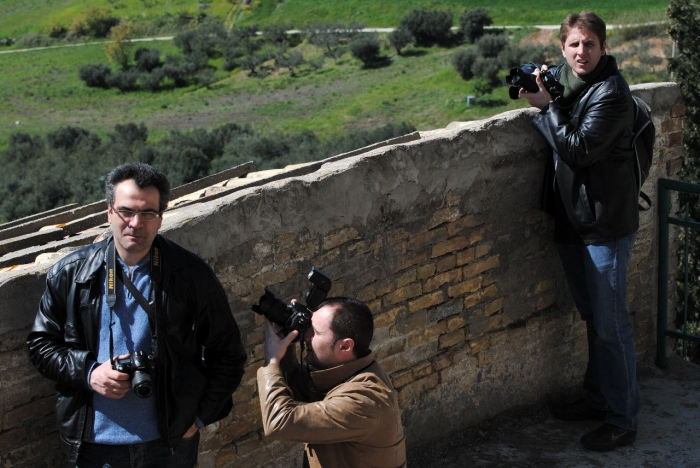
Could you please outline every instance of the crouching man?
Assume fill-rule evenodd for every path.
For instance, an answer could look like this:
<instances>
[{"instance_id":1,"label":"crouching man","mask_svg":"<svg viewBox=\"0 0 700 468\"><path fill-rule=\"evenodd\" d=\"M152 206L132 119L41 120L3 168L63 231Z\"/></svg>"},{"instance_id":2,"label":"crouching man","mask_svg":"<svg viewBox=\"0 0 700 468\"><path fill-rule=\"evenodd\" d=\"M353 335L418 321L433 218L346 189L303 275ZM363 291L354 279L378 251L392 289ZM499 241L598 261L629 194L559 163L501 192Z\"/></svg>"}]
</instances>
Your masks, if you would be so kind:
<instances>
[{"instance_id":1,"label":"crouching man","mask_svg":"<svg viewBox=\"0 0 700 468\"><path fill-rule=\"evenodd\" d=\"M258 370L257 379L265 434L276 439L306 443L304 467L360 468L365 467L397 468L406 466L405 439L398 406L397 394L386 374L375 360L369 348L373 333L373 317L368 307L360 301L348 298L330 298L324 302L312 316L310 329L302 336L306 346L305 365L298 364L294 356L295 345L289 346L297 336L299 331L293 331L284 338L278 336L273 325L266 320L265 365Z\"/></svg>"}]
</instances>

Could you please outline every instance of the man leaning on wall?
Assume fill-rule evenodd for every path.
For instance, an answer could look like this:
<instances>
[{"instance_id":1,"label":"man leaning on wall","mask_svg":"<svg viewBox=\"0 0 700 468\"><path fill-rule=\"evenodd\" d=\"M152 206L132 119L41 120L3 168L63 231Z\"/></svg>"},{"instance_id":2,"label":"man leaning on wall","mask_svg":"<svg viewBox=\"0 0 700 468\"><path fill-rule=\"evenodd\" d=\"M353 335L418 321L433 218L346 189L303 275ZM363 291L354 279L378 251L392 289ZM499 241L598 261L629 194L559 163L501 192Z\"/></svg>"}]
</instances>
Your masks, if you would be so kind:
<instances>
[{"instance_id":1,"label":"man leaning on wall","mask_svg":"<svg viewBox=\"0 0 700 468\"><path fill-rule=\"evenodd\" d=\"M589 450L606 451L633 443L636 437L639 400L633 331L627 307L627 270L639 221L637 202L638 192L634 175L634 154L631 143L634 108L629 87L619 71L614 57L606 53L606 23L594 13L585 11L567 16L559 29L564 65L552 68L542 65L536 72L539 91L534 93L521 89L519 95L540 110L531 124L545 139L553 151L548 160L543 197L547 210L555 216L555 240L574 301L587 327L589 358L584 380L585 399L567 405L551 407L553 416L567 420L599 420L605 423L581 438L581 443ZM542 76L547 71L564 86L560 98L554 99L543 84Z\"/></svg>"},{"instance_id":2,"label":"man leaning on wall","mask_svg":"<svg viewBox=\"0 0 700 468\"><path fill-rule=\"evenodd\" d=\"M385 372L375 360L369 348L373 333L373 319L370 309L363 303L351 298L329 298L311 316L311 327L302 335L306 346L305 366L300 364L295 359L293 340L300 334L296 329L283 338L278 336L273 324L266 320L265 353L265 365L257 371L257 380L265 434L277 439L305 443L304 466L314 468L353 468L372 467L393 468L406 467L405 439L399 411L397 394Z\"/></svg>"},{"instance_id":3,"label":"man leaning on wall","mask_svg":"<svg viewBox=\"0 0 700 468\"><path fill-rule=\"evenodd\" d=\"M246 358L237 325L231 313L226 295L212 270L197 256L158 234L169 197L169 183L164 174L148 164L123 164L109 173L106 181L107 215L112 235L103 241L83 248L63 258L48 271L45 289L34 324L27 341L31 360L42 375L56 382L57 396L56 414L61 442L67 452L68 465L83 468L192 467L196 464L200 429L226 416L232 408L232 393L240 383Z\"/></svg>"}]
</instances>

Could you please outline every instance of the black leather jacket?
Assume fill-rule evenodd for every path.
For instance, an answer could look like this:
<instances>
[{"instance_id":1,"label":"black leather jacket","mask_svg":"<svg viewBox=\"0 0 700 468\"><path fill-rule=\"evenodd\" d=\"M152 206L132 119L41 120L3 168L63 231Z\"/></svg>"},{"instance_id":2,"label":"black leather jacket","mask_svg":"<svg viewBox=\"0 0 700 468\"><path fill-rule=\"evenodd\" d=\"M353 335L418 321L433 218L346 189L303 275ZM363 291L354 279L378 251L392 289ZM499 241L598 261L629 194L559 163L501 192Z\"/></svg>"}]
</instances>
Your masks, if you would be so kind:
<instances>
[{"instance_id":1,"label":"black leather jacket","mask_svg":"<svg viewBox=\"0 0 700 468\"><path fill-rule=\"evenodd\" d=\"M532 125L543 137L560 158L555 172L551 157L548 157L548 167L543 196L544 205L551 212L554 205L559 204L560 209L555 211L566 215L566 219L558 219L557 224L569 223L579 243L589 244L624 237L637 231L639 224L637 201L638 194L634 175L633 152L631 141L634 109L629 87L617 68L614 58L610 57L609 61L598 80L586 88L569 108L563 109L554 102L545 108L534 118ZM557 79L560 75L562 67L549 69ZM558 228L555 242L569 243L570 239L557 239L562 230ZM555 177L558 194L553 192Z\"/></svg>"},{"instance_id":2,"label":"black leather jacket","mask_svg":"<svg viewBox=\"0 0 700 468\"><path fill-rule=\"evenodd\" d=\"M198 416L205 425L224 418L232 408L232 393L241 382L246 358L238 327L231 313L226 295L213 272L200 258L158 235L155 241L160 248L162 259L162 307L167 313L158 313L161 325L167 329L166 333L159 332L159 353L155 383L158 405L159 431L173 449ZM63 258L48 271L45 289L34 324L27 341L30 359L42 375L56 382L57 398L56 413L61 441L67 450L70 463L75 463L86 428L93 395L86 382L86 359L95 360L97 355L101 308L100 270L105 268L105 251L110 239L79 250Z\"/></svg>"}]
</instances>

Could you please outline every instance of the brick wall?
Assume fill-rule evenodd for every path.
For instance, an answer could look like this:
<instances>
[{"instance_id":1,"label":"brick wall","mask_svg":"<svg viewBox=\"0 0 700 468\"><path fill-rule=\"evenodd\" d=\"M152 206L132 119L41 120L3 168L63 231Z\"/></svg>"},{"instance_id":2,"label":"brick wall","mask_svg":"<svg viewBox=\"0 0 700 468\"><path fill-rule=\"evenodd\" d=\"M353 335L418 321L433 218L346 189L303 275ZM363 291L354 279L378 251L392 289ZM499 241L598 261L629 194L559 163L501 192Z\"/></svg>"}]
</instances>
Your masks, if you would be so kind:
<instances>
[{"instance_id":1,"label":"brick wall","mask_svg":"<svg viewBox=\"0 0 700 468\"><path fill-rule=\"evenodd\" d=\"M249 310L268 286L281 298L299 297L306 289L306 274L313 264L330 274L334 282L331 295L351 295L367 301L376 317L373 349L398 390L409 448L466 427L507 410L527 405L580 382L586 363L585 328L574 309L552 241L552 220L538 209L543 162L548 150L529 124L534 110L508 112L484 121L451 125L445 129L423 133L420 141L381 149L324 165L314 174L287 179L168 214L163 225L164 234L201 255L212 265L227 291L249 355L245 376L234 396L234 413L203 431L199 466L300 466L300 446L268 440L262 434L255 375L263 360L262 319ZM0 309L12 305L17 320L0 334L0 466L58 466L57 439L53 419L53 388L27 362L24 339L32 321L46 266L0 284ZM629 298L640 359L652 352L655 344L656 223L654 210L644 213L630 268ZM655 196L654 179L678 174L682 149L681 131L684 109L675 84L637 86L634 90L652 106L656 125L658 158L645 190ZM26 291L19 301L16 291Z\"/></svg>"}]
</instances>

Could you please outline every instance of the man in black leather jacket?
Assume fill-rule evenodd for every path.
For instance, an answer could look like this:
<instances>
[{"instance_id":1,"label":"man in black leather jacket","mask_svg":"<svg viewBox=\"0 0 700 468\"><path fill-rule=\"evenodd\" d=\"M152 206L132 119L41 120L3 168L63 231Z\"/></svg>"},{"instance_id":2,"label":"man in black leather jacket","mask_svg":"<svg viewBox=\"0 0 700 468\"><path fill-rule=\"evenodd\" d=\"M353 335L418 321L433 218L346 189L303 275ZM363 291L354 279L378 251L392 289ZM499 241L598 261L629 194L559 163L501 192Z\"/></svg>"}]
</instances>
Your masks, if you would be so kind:
<instances>
[{"instance_id":1,"label":"man in black leather jacket","mask_svg":"<svg viewBox=\"0 0 700 468\"><path fill-rule=\"evenodd\" d=\"M564 270L576 305L587 325L589 360L584 381L586 398L572 404L552 407L552 414L557 418L571 420L592 419L604 421L602 426L580 438L584 447L592 450L605 451L633 443L636 437L639 400L633 332L626 304L627 270L639 221L632 146L633 102L628 85L618 70L614 57L606 55L606 24L593 12L583 12L567 16L561 26L560 36L565 64L548 70L544 65L536 72L539 91L533 94L521 89L519 95L540 110L531 124L545 139L553 151L548 159L543 198L545 209L555 216L555 237ZM564 86L561 95L555 100L545 88L539 74L549 72Z\"/></svg>"},{"instance_id":2,"label":"man in black leather jacket","mask_svg":"<svg viewBox=\"0 0 700 468\"><path fill-rule=\"evenodd\" d=\"M190 467L196 464L200 428L226 417L232 408L232 393L241 382L246 358L237 325L231 313L226 295L212 270L200 258L158 234L169 195L169 184L164 175L147 164L125 164L114 169L107 177L108 217L112 232L111 238L83 248L63 258L48 271L45 290L28 342L30 359L42 375L56 382L58 397L56 411L60 438L71 466L88 467L173 466ZM144 351L153 366L136 369L139 364L134 357L136 351ZM137 393L131 389L137 377L151 380ZM113 364L115 357L132 365L132 369L115 370Z\"/></svg>"}]
</instances>

